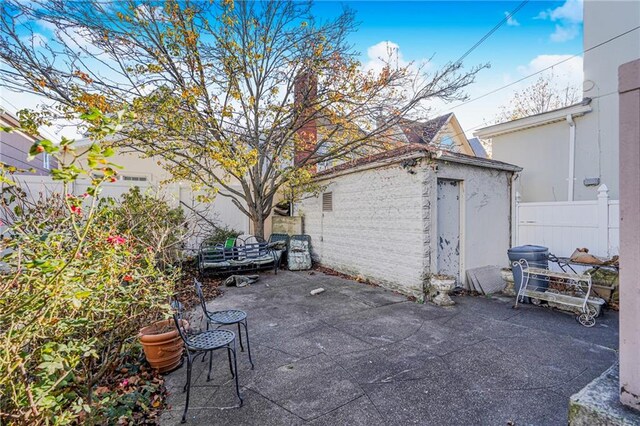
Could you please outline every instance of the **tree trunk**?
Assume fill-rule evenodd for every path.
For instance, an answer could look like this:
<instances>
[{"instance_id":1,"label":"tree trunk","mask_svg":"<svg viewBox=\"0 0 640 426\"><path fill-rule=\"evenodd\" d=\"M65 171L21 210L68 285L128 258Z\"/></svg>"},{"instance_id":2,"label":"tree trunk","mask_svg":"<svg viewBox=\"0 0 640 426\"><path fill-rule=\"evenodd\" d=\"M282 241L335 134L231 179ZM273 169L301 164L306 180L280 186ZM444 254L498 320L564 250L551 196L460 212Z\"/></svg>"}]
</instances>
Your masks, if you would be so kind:
<instances>
[{"instance_id":1,"label":"tree trunk","mask_svg":"<svg viewBox=\"0 0 640 426\"><path fill-rule=\"evenodd\" d=\"M254 235L258 237L264 238L264 234L265 230L264 227L265 223L265 219L262 215L258 215L258 217L252 219Z\"/></svg>"}]
</instances>

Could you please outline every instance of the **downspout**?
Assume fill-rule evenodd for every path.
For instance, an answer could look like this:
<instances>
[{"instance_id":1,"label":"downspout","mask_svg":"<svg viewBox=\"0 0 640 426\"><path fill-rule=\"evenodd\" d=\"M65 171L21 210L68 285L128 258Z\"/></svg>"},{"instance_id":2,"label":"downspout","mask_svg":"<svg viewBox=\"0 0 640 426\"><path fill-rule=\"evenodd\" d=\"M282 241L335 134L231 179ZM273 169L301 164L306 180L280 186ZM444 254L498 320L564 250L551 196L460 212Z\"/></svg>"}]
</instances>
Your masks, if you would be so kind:
<instances>
[{"instance_id":1,"label":"downspout","mask_svg":"<svg viewBox=\"0 0 640 426\"><path fill-rule=\"evenodd\" d=\"M568 201L574 201L574 186L575 164L575 129L576 125L571 114L566 115L566 120L570 127L569 130L569 164L568 187Z\"/></svg>"}]
</instances>

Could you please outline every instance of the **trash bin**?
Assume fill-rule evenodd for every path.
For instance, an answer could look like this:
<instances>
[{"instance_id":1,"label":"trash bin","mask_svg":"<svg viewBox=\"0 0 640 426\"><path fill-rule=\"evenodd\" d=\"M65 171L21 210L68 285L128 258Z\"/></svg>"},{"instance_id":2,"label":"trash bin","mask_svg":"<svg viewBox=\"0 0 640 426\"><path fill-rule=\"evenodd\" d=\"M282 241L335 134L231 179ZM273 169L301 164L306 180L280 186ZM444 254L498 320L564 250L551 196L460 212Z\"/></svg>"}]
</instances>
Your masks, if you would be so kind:
<instances>
[{"instance_id":1,"label":"trash bin","mask_svg":"<svg viewBox=\"0 0 640 426\"><path fill-rule=\"evenodd\" d=\"M547 247L534 245L525 245L513 247L507 251L510 265L512 268L514 279L514 287L517 295L522 281L522 274L520 268L516 267L513 267L513 263L523 259L527 261L530 267L534 267L548 269L548 259L549 251ZM528 287L542 291L548 287L548 281L542 279L529 277L530 279ZM529 303L528 298L525 298L525 302Z\"/></svg>"}]
</instances>

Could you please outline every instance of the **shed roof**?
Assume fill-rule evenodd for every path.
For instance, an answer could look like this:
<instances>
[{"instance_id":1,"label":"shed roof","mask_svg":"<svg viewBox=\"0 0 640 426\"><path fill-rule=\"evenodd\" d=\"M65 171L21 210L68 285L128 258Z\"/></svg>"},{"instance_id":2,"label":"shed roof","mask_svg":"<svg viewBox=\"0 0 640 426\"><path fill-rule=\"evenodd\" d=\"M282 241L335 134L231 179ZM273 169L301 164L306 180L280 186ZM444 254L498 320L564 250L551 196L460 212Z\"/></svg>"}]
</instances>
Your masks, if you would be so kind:
<instances>
[{"instance_id":1,"label":"shed roof","mask_svg":"<svg viewBox=\"0 0 640 426\"><path fill-rule=\"evenodd\" d=\"M354 171L366 166L373 167L377 167L411 158L429 157L439 161L444 161L513 172L518 172L523 169L519 166L487 158L482 158L450 151L440 150L428 145L420 143L412 143L390 150L359 158L316 173L315 177L322 178L328 177L345 172Z\"/></svg>"}]
</instances>

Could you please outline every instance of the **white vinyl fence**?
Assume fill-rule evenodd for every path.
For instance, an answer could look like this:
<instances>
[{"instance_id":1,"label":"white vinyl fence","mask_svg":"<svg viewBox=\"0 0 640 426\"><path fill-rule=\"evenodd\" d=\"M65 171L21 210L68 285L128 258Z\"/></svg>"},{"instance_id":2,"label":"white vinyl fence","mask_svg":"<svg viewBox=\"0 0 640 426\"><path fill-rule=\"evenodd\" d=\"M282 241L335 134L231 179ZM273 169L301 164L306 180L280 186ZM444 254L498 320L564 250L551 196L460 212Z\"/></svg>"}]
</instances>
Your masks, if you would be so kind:
<instances>
[{"instance_id":1,"label":"white vinyl fence","mask_svg":"<svg viewBox=\"0 0 640 426\"><path fill-rule=\"evenodd\" d=\"M523 203L519 201L520 195L516 194L515 226L514 245L534 244L549 247L550 252L558 256L569 257L577 247L586 247L593 255L605 257L617 255L619 250L619 200L609 200L607 185L601 185L598 189L598 200L590 201L558 202L539 202Z\"/></svg>"},{"instance_id":2,"label":"white vinyl fence","mask_svg":"<svg viewBox=\"0 0 640 426\"><path fill-rule=\"evenodd\" d=\"M183 207L187 206L197 211L205 217L220 226L227 226L243 233L249 233L249 220L228 198L220 195L211 203L204 204L197 202L193 193L188 185L174 184L165 185L160 188L148 181L118 181L114 183L105 183L102 187L101 197L112 197L118 199L123 194L129 191L130 187L137 186L143 191L152 191L175 207L179 205ZM35 200L41 197L45 198L54 193L60 193L64 190L62 184L53 180L50 176L20 175L13 178L20 183L21 188L26 191L28 196ZM71 187L71 194L78 195L85 193L89 185L89 181L77 180ZM194 247L198 245L200 241L191 241L187 244Z\"/></svg>"}]
</instances>

